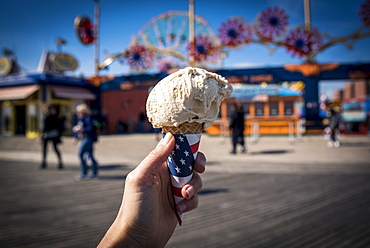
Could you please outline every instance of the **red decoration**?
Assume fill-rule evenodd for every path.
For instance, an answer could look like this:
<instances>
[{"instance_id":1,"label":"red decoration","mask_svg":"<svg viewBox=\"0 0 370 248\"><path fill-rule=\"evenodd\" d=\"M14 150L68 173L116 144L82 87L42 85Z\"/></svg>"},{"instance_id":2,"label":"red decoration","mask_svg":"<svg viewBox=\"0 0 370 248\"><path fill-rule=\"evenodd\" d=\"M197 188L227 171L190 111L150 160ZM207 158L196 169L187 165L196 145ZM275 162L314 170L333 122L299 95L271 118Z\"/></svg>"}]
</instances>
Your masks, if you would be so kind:
<instances>
[{"instance_id":1,"label":"red decoration","mask_svg":"<svg viewBox=\"0 0 370 248\"><path fill-rule=\"evenodd\" d=\"M303 26L299 26L289 32L286 38L284 45L287 49L287 51L292 53L293 56L297 56L301 58L305 57L312 53L316 51L321 47L323 43L323 39L321 34L318 29L313 27L309 30Z\"/></svg>"},{"instance_id":2,"label":"red decoration","mask_svg":"<svg viewBox=\"0 0 370 248\"><path fill-rule=\"evenodd\" d=\"M283 9L280 9L277 7L272 8L268 7L266 11L262 11L257 18L255 24L255 30L256 34L260 39L265 40L272 41L276 37L282 36L286 31L289 24L287 20L288 20L288 16Z\"/></svg>"},{"instance_id":3,"label":"red decoration","mask_svg":"<svg viewBox=\"0 0 370 248\"><path fill-rule=\"evenodd\" d=\"M364 26L370 27L370 0L368 0L362 4L360 8L359 14L361 18L361 21L366 25Z\"/></svg>"},{"instance_id":4,"label":"red decoration","mask_svg":"<svg viewBox=\"0 0 370 248\"><path fill-rule=\"evenodd\" d=\"M79 16L75 18L75 29L78 37L81 42L86 45L89 45L93 43L95 38L94 35L94 26L90 19L87 17Z\"/></svg>"},{"instance_id":5,"label":"red decoration","mask_svg":"<svg viewBox=\"0 0 370 248\"><path fill-rule=\"evenodd\" d=\"M252 32L252 28L246 24L244 20L240 18L229 18L226 22L222 23L221 22L221 26L218 30L219 33L218 36L220 40L222 45L229 48L235 48L242 44L247 43L247 44L251 42L253 36Z\"/></svg>"},{"instance_id":6,"label":"red decoration","mask_svg":"<svg viewBox=\"0 0 370 248\"><path fill-rule=\"evenodd\" d=\"M127 59L128 63L132 69L137 70L145 70L151 68L153 64L154 57L154 53L143 45L139 44L135 44L135 45L130 46L125 54L125 58Z\"/></svg>"},{"instance_id":7,"label":"red decoration","mask_svg":"<svg viewBox=\"0 0 370 248\"><path fill-rule=\"evenodd\" d=\"M195 46L194 48L191 44L189 47L189 52L191 56L193 56L195 61L200 62L216 62L219 57L220 53L220 47L215 44L214 43L210 37L202 35L200 35L195 38Z\"/></svg>"}]
</instances>

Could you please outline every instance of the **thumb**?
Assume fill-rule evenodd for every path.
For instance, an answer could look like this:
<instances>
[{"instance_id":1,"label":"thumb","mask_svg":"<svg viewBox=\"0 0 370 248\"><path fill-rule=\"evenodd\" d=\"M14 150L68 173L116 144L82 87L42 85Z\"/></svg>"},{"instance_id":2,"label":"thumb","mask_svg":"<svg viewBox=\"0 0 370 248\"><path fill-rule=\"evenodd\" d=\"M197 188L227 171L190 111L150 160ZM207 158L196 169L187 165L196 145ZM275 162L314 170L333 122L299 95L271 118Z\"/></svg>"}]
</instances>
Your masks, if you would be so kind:
<instances>
[{"instance_id":1,"label":"thumb","mask_svg":"<svg viewBox=\"0 0 370 248\"><path fill-rule=\"evenodd\" d=\"M175 141L174 136L170 133L166 133L165 137L158 143L155 149L151 151L143 161L139 164L138 168L145 171L152 170L156 170L166 161L168 157L171 153L173 149Z\"/></svg>"}]
</instances>

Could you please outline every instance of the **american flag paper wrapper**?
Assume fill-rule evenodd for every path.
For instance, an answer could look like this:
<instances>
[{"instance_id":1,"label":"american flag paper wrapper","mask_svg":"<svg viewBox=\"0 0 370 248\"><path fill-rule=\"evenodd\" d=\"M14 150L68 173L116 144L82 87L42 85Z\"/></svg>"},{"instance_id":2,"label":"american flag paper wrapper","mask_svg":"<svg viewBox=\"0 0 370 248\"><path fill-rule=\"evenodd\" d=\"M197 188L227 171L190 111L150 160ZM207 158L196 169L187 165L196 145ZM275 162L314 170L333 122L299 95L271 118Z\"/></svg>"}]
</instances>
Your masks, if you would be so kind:
<instances>
[{"instance_id":1,"label":"american flag paper wrapper","mask_svg":"<svg viewBox=\"0 0 370 248\"><path fill-rule=\"evenodd\" d=\"M167 160L169 171L171 176L171 180L175 203L177 204L184 199L181 194L181 190L183 186L189 182L192 178L193 174L193 168L198 152L201 137L201 133L199 134L173 134L175 138L175 145L173 150ZM178 220L180 225L182 224L182 214L177 213ZM163 137L165 134L163 132Z\"/></svg>"}]
</instances>

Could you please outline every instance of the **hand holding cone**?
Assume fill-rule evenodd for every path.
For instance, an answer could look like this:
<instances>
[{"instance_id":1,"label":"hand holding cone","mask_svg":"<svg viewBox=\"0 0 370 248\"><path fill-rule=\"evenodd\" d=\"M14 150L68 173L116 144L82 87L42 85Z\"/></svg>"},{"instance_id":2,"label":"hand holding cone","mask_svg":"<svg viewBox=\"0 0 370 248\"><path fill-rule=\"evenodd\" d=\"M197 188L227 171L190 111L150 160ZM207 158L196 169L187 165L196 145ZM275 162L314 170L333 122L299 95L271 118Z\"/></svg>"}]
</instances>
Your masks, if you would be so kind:
<instances>
[{"instance_id":1,"label":"hand holding cone","mask_svg":"<svg viewBox=\"0 0 370 248\"><path fill-rule=\"evenodd\" d=\"M181 190L183 186L189 182L192 178L193 174L193 168L198 152L201 137L201 133L196 134L173 134L175 138L175 145L173 150L171 154L167 160L169 171L171 176L171 180L175 203L177 204L184 199L181 194ZM182 214L178 213L177 214L180 226L182 222ZM162 134L165 135L165 133Z\"/></svg>"}]
</instances>

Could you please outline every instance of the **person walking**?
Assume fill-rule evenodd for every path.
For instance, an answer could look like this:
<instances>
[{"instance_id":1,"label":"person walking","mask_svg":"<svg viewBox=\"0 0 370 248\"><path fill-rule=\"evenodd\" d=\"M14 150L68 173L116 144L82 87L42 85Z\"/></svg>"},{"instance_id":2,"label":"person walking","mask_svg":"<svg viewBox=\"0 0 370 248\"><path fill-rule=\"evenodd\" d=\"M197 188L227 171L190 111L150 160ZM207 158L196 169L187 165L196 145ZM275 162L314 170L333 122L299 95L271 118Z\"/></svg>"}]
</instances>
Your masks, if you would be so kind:
<instances>
[{"instance_id":1,"label":"person walking","mask_svg":"<svg viewBox=\"0 0 370 248\"><path fill-rule=\"evenodd\" d=\"M42 158L41 169L47 169L47 145L51 140L53 147L58 159L58 169L63 169L63 166L61 153L58 148L58 146L61 142L61 136L63 129L64 123L62 123L63 119L59 118L59 117L54 106L45 104L43 107L43 111L45 116L43 124L42 134L41 138L42 148Z\"/></svg>"},{"instance_id":2,"label":"person walking","mask_svg":"<svg viewBox=\"0 0 370 248\"><path fill-rule=\"evenodd\" d=\"M78 156L80 160L81 170L77 180L80 180L88 178L98 178L98 164L94 156L94 144L97 140L97 134L93 119L91 117L91 111L89 107L85 104L81 104L76 106L77 121L77 125L73 126L74 138L73 143L77 144L80 140L80 146L78 152ZM88 176L88 172L87 161L89 159L91 160L91 164L92 174Z\"/></svg>"},{"instance_id":3,"label":"person walking","mask_svg":"<svg viewBox=\"0 0 370 248\"><path fill-rule=\"evenodd\" d=\"M341 118L339 111L340 110L336 107L334 107L330 109L329 126L330 139L327 145L329 148L333 147L333 146L337 148L340 147L340 143L337 137L337 132L339 132L339 126Z\"/></svg>"},{"instance_id":4,"label":"person walking","mask_svg":"<svg viewBox=\"0 0 370 248\"><path fill-rule=\"evenodd\" d=\"M245 153L246 151L244 136L245 122L244 116L245 114L242 104L238 101L234 103L234 110L232 114L231 115L230 125L229 127L232 131L232 144L233 148L231 152L231 154L236 154L237 152L237 144L240 144L242 147L242 153Z\"/></svg>"}]
</instances>

